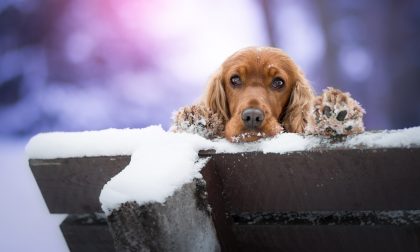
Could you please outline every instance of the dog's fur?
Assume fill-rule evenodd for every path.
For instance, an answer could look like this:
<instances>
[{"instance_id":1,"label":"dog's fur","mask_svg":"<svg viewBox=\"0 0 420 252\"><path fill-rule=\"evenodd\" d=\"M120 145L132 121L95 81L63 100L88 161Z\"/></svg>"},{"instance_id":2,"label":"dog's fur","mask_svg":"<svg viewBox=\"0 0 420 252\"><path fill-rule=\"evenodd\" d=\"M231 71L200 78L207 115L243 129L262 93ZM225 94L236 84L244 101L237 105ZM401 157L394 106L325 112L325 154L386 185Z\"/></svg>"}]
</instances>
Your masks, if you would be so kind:
<instances>
[{"instance_id":1,"label":"dog's fur","mask_svg":"<svg viewBox=\"0 0 420 252\"><path fill-rule=\"evenodd\" d=\"M238 51L227 59L210 79L207 92L203 98L201 104L181 109L175 117L174 126L175 131L183 131L180 126L189 116L188 124L192 126L191 117L184 112L193 110L208 111L199 117L211 122L217 117L217 129L210 128L209 124L203 125L214 135L223 136L232 141L248 142L257 140L262 137L271 137L284 131L288 132L325 135L347 135L364 132L363 119L364 111L358 103L349 96L351 95L332 88L327 89L322 96L316 97L312 88L303 73L290 57L280 49L268 47L252 47ZM241 115L246 108L255 108L264 112L264 119L260 127L256 130L250 130L245 127ZM280 88L273 86L273 78L279 78L284 82ZM236 85L230 80L234 76L240 79L240 85ZM207 113L211 113L212 119L208 118Z\"/></svg>"}]
</instances>

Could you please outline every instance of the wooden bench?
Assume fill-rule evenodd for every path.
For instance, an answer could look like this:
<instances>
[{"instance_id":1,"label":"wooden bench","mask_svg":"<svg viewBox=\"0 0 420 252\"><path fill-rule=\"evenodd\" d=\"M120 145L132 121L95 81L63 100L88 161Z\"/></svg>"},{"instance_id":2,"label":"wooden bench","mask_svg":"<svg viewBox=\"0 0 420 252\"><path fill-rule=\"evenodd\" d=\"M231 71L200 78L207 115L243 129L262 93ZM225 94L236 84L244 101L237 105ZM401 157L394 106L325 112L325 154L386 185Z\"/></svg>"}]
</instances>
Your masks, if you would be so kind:
<instances>
[{"instance_id":1,"label":"wooden bench","mask_svg":"<svg viewBox=\"0 0 420 252\"><path fill-rule=\"evenodd\" d=\"M207 199L211 207L211 215L222 251L420 251L420 147L407 148L355 149L322 149L284 154L266 154L255 152L228 154L217 154L212 151L200 151L200 157L210 157L209 163L201 170L206 183ZM114 251L113 240L108 228L106 217L102 214L98 198L103 185L126 166L130 160L130 156L116 156L112 157L90 157L40 160L35 158L28 161L51 214L52 213L68 213L68 217L61 225L61 229L71 251Z\"/></svg>"}]
</instances>

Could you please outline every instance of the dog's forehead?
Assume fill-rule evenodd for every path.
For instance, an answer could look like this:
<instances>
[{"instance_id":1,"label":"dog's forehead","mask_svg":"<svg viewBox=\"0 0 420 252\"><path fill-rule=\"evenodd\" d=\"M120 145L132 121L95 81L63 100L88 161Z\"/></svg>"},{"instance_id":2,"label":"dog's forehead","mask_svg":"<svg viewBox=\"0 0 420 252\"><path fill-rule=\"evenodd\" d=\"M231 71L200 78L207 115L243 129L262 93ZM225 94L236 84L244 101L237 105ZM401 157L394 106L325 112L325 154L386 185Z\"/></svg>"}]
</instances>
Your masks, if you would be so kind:
<instances>
[{"instance_id":1,"label":"dog's forehead","mask_svg":"<svg viewBox=\"0 0 420 252\"><path fill-rule=\"evenodd\" d=\"M281 50L276 48L264 47L256 47L254 48L249 48L243 49L230 56L224 63L223 65L226 70L234 68L245 68L249 70L257 70L269 68L278 68L283 70L287 72L293 72L296 67L293 61Z\"/></svg>"}]
</instances>

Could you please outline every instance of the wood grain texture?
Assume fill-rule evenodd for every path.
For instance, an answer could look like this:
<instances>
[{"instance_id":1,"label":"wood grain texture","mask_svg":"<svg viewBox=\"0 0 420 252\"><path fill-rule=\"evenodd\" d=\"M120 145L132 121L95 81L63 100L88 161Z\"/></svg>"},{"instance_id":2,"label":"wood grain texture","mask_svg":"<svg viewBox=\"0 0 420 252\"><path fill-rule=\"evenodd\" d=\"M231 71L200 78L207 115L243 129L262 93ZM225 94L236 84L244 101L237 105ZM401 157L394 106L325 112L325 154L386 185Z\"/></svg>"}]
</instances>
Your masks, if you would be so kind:
<instances>
[{"instance_id":1,"label":"wood grain texture","mask_svg":"<svg viewBox=\"0 0 420 252\"><path fill-rule=\"evenodd\" d=\"M378 222L378 211L420 210L420 148L365 149L322 149L284 154L265 154L258 152L227 154L218 154L211 150L199 152L201 157L212 157L202 171L203 177L207 184L208 201L212 209L211 215L222 251L420 251L420 226L418 222ZM88 213L100 211L99 194L105 183L129 163L131 157L92 157L44 160L30 160L31 168L51 213ZM352 221L345 222L341 217L336 220L323 216L319 217L321 221L310 224L298 218L293 224L283 222L276 219L292 212L303 212L304 217L318 211L327 211L336 217L339 212L345 211ZM358 213L366 215L364 211L369 211L370 225L365 225L364 221L352 218ZM415 221L419 218L418 211L413 211ZM259 220L268 216L272 216L266 221ZM250 216L253 221L246 221ZM151 225L149 232L154 231Z\"/></svg>"},{"instance_id":2,"label":"wood grain texture","mask_svg":"<svg viewBox=\"0 0 420 252\"><path fill-rule=\"evenodd\" d=\"M226 207L230 212L253 211L266 211L270 212L289 211L344 210L401 210L420 209L420 170L420 147L411 149L364 149L321 150L305 152L295 152L282 155L257 153L217 154L206 151L200 155L212 157L217 174L221 179ZM30 166L51 213L87 213L101 211L98 198L103 185L129 163L130 157L122 156L119 157L91 157L45 160L30 160Z\"/></svg>"},{"instance_id":3,"label":"wood grain texture","mask_svg":"<svg viewBox=\"0 0 420 252\"><path fill-rule=\"evenodd\" d=\"M256 153L230 154L212 154L224 191L224 201L228 212L270 212L293 211L342 210L401 210L420 209L420 148L415 149L374 149L370 150L346 149L322 151L295 152L283 155Z\"/></svg>"},{"instance_id":4,"label":"wood grain texture","mask_svg":"<svg viewBox=\"0 0 420 252\"><path fill-rule=\"evenodd\" d=\"M216 229L216 232L220 245L223 249L223 251L238 251L236 239L232 229L233 219L229 215L226 208L223 195L223 191L222 180L219 175L217 171L215 159L210 159L202 170L203 177L206 182L207 186L207 200L210 205L211 209L211 216ZM207 155L202 154L203 157Z\"/></svg>"},{"instance_id":5,"label":"wood grain texture","mask_svg":"<svg viewBox=\"0 0 420 252\"><path fill-rule=\"evenodd\" d=\"M420 148L407 149L339 149L331 150L321 149L308 152L296 152L283 155L256 153L226 154L217 154L211 151L203 151L200 155L213 157L203 171L203 175L213 193L209 191L209 201L213 209L213 217L222 251L407 251L420 251L420 228L418 211L401 211L420 209ZM300 215L292 224L289 217L287 221L275 219L298 211L309 211L305 216L310 218L303 220ZM391 217L395 212L396 219L382 219L383 210L390 210ZM314 211L328 211L332 216L322 216L314 219ZM247 219L251 216L250 220L236 223L238 214ZM404 212L411 212L409 217ZM400 212L405 216L398 216Z\"/></svg>"},{"instance_id":6,"label":"wood grain texture","mask_svg":"<svg viewBox=\"0 0 420 252\"><path fill-rule=\"evenodd\" d=\"M93 157L73 158L42 160L29 159L29 164L46 203L49 209L50 213L68 213L72 214L101 212L99 197L100 192L107 181L118 173L127 166L130 160L130 156L116 156L114 157Z\"/></svg>"},{"instance_id":7,"label":"wood grain texture","mask_svg":"<svg viewBox=\"0 0 420 252\"><path fill-rule=\"evenodd\" d=\"M395 226L391 225L371 226L345 225L330 226L328 225L319 226L297 225L238 225L233 227L237 238L238 251L249 252L261 251L268 252L272 251L279 252L353 252L358 251L381 252L415 252L420 251L420 226Z\"/></svg>"},{"instance_id":8,"label":"wood grain texture","mask_svg":"<svg viewBox=\"0 0 420 252\"><path fill-rule=\"evenodd\" d=\"M98 214L84 214L82 215L70 215L64 220L60 226L62 232L70 251L75 252L113 252L115 251L112 237L109 231L108 225L106 221L106 217Z\"/></svg>"}]
</instances>

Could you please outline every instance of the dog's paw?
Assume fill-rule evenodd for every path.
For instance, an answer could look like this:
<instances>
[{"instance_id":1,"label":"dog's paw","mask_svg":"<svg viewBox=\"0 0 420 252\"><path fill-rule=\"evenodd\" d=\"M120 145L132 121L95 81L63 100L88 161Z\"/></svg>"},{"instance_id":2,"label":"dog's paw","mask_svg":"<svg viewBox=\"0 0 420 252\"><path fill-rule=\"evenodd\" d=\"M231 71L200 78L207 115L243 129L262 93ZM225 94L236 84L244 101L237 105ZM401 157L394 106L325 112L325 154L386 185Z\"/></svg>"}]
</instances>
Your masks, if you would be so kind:
<instances>
[{"instance_id":1,"label":"dog's paw","mask_svg":"<svg viewBox=\"0 0 420 252\"><path fill-rule=\"evenodd\" d=\"M346 136L364 132L363 116L366 112L357 101L351 98L350 94L330 87L325 90L323 94L315 99L314 105L313 122L308 128L308 132L318 135L331 136L333 137L338 136Z\"/></svg>"},{"instance_id":2,"label":"dog's paw","mask_svg":"<svg viewBox=\"0 0 420 252\"><path fill-rule=\"evenodd\" d=\"M172 119L172 125L169 131L176 132L184 132L196 134L200 135L206 138L214 138L222 135L224 128L223 118L218 114L214 113L205 106L200 104L194 105L183 107L174 113Z\"/></svg>"}]
</instances>

